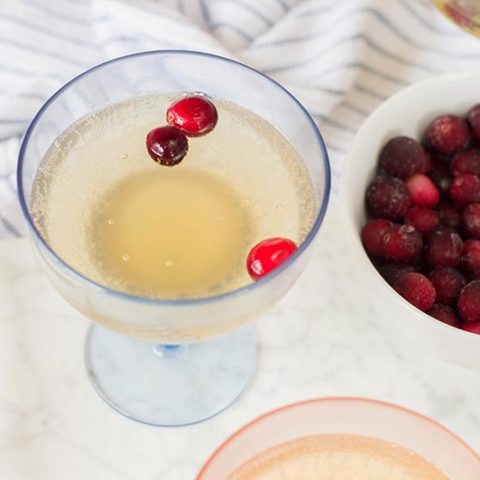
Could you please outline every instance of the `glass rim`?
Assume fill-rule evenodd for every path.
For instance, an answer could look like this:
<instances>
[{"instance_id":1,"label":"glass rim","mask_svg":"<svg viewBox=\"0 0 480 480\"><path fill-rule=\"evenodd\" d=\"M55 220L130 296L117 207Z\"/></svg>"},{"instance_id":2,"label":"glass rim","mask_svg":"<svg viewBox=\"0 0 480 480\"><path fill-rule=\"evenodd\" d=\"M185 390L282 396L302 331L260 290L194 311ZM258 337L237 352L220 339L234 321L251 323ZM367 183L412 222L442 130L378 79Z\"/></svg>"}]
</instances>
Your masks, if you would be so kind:
<instances>
[{"instance_id":1,"label":"glass rim","mask_svg":"<svg viewBox=\"0 0 480 480\"><path fill-rule=\"evenodd\" d=\"M284 87L280 83L254 68L235 60L215 54L200 51L165 49L138 52L114 58L96 65L84 71L67 82L46 100L33 118L23 136L18 156L17 173L17 191L20 206L28 227L53 260L78 281L99 292L122 299L150 305L175 306L190 306L213 303L220 300L236 296L245 292L256 289L272 280L291 265L306 249L313 241L325 217L331 190L331 173L327 149L321 133L312 117L298 99ZM235 289L215 295L196 298L162 299L148 297L131 294L116 290L96 282L78 271L62 259L49 245L40 233L31 216L25 197L23 182L23 170L26 148L33 130L42 117L44 113L54 101L72 86L85 77L111 64L123 62L138 57L151 56L189 56L209 58L221 62L232 64L256 74L276 87L289 97L304 115L309 123L317 140L322 156L324 176L324 191L320 206L314 222L307 235L296 251L281 265L271 272L258 280Z\"/></svg>"},{"instance_id":2,"label":"glass rim","mask_svg":"<svg viewBox=\"0 0 480 480\"><path fill-rule=\"evenodd\" d=\"M202 480L207 472L211 465L223 451L227 447L235 441L237 437L256 425L271 417L286 411L313 404L346 402L362 404L370 404L382 408L400 411L404 414L414 417L439 429L450 436L453 440L461 445L467 451L472 454L473 458L477 460L480 467L480 455L459 436L435 420L414 410L392 403L386 401L365 397L343 396L335 396L331 397L322 397L307 399L284 405L264 413L251 420L239 428L230 435L213 451L196 476L194 480Z\"/></svg>"}]
</instances>

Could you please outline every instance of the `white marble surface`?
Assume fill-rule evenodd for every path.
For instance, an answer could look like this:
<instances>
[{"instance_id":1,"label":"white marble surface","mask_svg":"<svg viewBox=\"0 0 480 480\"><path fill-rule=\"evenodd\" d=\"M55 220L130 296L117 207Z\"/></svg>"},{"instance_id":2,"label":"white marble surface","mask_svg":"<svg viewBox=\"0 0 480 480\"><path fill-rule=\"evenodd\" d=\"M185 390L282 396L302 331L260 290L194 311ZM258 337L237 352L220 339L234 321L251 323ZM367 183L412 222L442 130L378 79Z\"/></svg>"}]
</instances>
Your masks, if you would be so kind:
<instances>
[{"instance_id":1,"label":"white marble surface","mask_svg":"<svg viewBox=\"0 0 480 480\"><path fill-rule=\"evenodd\" d=\"M62 300L42 275L26 241L18 240L0 242L0 480L80 480L91 479L114 480L191 480L214 448L236 429L257 415L279 405L308 397L338 395L356 395L373 397L401 404L433 417L464 438L473 447L480 451L480 372L462 369L416 353L406 353L394 343L385 340L379 331L375 312L351 280L341 232L333 210L318 239L312 261L303 276L283 302L257 322L260 348L258 372L240 400L222 414L202 424L178 429L158 429L134 423L116 413L97 397L86 377L83 361L83 341L88 322Z\"/></svg>"}]
</instances>

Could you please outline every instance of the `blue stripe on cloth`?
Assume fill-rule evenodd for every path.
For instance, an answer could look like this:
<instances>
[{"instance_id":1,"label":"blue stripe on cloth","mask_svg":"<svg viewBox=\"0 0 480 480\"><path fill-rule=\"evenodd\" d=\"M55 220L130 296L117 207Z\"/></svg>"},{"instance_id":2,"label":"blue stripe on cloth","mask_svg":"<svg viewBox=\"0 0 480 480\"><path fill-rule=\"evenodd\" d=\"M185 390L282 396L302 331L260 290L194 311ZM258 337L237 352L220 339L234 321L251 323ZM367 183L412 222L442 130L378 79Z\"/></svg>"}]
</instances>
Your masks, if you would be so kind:
<instances>
[{"instance_id":1,"label":"blue stripe on cloth","mask_svg":"<svg viewBox=\"0 0 480 480\"><path fill-rule=\"evenodd\" d=\"M8 219L1 215L0 216L0 221L1 225L5 228L6 231L12 235L17 238L21 237L20 233L11 223Z\"/></svg>"},{"instance_id":2,"label":"blue stripe on cloth","mask_svg":"<svg viewBox=\"0 0 480 480\"><path fill-rule=\"evenodd\" d=\"M319 119L322 123L329 125L340 130L345 131L351 133L355 133L356 131L355 129L349 126L329 118L325 115L318 113L311 113L311 114L315 119Z\"/></svg>"},{"instance_id":3,"label":"blue stripe on cloth","mask_svg":"<svg viewBox=\"0 0 480 480\"><path fill-rule=\"evenodd\" d=\"M374 91L369 88L357 83L353 85L354 89L362 93L382 101L386 99L388 97L386 96Z\"/></svg>"},{"instance_id":4,"label":"blue stripe on cloth","mask_svg":"<svg viewBox=\"0 0 480 480\"><path fill-rule=\"evenodd\" d=\"M254 16L263 21L267 27L271 27L274 23L267 17L262 13L254 7L247 3L243 0L233 0L233 3L238 6L242 8L250 13Z\"/></svg>"},{"instance_id":5,"label":"blue stripe on cloth","mask_svg":"<svg viewBox=\"0 0 480 480\"><path fill-rule=\"evenodd\" d=\"M233 25L225 23L226 22L217 22L211 25L211 30L217 30L223 28L225 28L232 31L241 37L249 42L253 42L253 37L252 37L245 32L239 28Z\"/></svg>"}]
</instances>

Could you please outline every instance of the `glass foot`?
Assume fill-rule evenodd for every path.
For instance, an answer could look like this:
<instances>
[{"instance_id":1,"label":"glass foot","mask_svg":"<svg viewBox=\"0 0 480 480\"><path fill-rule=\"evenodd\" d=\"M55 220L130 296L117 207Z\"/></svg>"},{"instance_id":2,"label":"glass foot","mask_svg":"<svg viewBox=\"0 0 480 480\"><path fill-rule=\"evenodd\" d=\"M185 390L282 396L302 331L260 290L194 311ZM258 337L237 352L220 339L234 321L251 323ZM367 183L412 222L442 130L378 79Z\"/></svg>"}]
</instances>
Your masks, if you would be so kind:
<instances>
[{"instance_id":1,"label":"glass foot","mask_svg":"<svg viewBox=\"0 0 480 480\"><path fill-rule=\"evenodd\" d=\"M256 345L252 327L245 327L230 334L206 342L174 346L160 346L123 336L93 325L87 334L85 353L87 372L94 387L102 398L115 410L133 420L156 426L178 426L196 423L214 416L233 403L244 389L255 369L256 359Z\"/></svg>"}]
</instances>

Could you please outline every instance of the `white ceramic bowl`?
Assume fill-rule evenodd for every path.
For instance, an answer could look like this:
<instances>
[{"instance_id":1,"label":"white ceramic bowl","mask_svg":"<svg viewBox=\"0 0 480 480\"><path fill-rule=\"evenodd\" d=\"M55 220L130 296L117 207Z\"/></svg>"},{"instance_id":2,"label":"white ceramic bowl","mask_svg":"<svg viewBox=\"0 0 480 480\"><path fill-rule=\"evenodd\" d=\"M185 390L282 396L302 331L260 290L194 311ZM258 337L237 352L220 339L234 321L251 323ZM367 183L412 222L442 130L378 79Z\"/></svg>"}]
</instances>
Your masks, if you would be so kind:
<instances>
[{"instance_id":1,"label":"white ceramic bowl","mask_svg":"<svg viewBox=\"0 0 480 480\"><path fill-rule=\"evenodd\" d=\"M337 433L368 436L397 444L417 453L435 465L452 480L478 480L480 476L480 456L455 435L434 421L417 413L395 405L370 399L369 398L321 398L304 401L282 407L266 414L250 422L228 438L213 454L197 475L196 480L223 480L236 468L260 452L286 441L299 437L308 435Z\"/></svg>"},{"instance_id":2,"label":"white ceramic bowl","mask_svg":"<svg viewBox=\"0 0 480 480\"><path fill-rule=\"evenodd\" d=\"M341 205L345 228L345 234L353 269L355 270L358 284L365 287L365 293L372 298L381 313L382 325L396 335L400 333L425 352L463 366L480 368L480 336L446 325L415 308L394 291L374 268L361 243L360 232L366 221L365 203L364 198L366 189L376 171L379 153L382 147L392 136L405 135L418 139L422 138L428 124L437 116L443 113L453 113L464 115L471 106L480 102L480 70L475 72L435 77L413 85L391 97L369 116L356 135L346 158L342 178L341 192L342 198Z\"/></svg>"}]
</instances>

